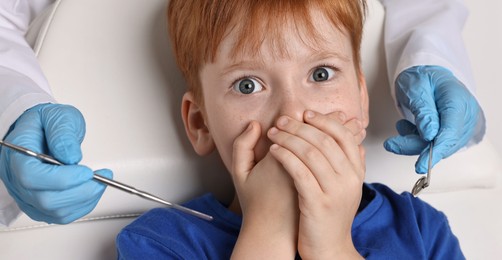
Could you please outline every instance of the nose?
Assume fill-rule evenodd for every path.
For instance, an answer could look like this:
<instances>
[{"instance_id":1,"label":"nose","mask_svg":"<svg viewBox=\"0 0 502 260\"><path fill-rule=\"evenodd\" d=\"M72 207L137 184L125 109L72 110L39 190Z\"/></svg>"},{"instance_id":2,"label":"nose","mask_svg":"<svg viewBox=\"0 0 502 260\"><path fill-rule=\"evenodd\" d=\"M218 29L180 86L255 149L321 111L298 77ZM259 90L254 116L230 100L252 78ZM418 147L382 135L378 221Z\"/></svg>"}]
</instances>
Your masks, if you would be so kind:
<instances>
[{"instance_id":1,"label":"nose","mask_svg":"<svg viewBox=\"0 0 502 260\"><path fill-rule=\"evenodd\" d=\"M278 110L278 116L285 115L299 121L303 121L303 116L304 112L307 108L306 103L306 96L292 90L287 90L280 94L282 94L277 103L276 103L278 107L277 112Z\"/></svg>"}]
</instances>

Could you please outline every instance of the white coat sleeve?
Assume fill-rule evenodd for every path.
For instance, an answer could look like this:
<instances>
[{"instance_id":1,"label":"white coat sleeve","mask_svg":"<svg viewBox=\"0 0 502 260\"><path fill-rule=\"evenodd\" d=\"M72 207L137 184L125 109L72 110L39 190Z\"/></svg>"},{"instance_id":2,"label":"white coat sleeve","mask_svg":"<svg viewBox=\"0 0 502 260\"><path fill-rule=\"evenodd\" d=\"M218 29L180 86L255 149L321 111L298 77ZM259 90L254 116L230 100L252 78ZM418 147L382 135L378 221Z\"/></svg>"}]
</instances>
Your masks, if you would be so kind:
<instances>
[{"instance_id":1,"label":"white coat sleeve","mask_svg":"<svg viewBox=\"0 0 502 260\"><path fill-rule=\"evenodd\" d=\"M0 138L3 139L9 128L22 113L35 105L42 103L55 102L51 94L48 83L39 65L35 54L25 37L32 21L45 9L56 0L0 0ZM20 212L12 198L8 194L4 186L0 184L0 224L6 225L14 219Z\"/></svg>"},{"instance_id":2,"label":"white coat sleeve","mask_svg":"<svg viewBox=\"0 0 502 260\"><path fill-rule=\"evenodd\" d=\"M462 0L380 0L385 9L384 46L386 55L388 75L392 96L396 103L394 83L399 73L410 67L421 65L435 65L444 67L450 70L471 92L475 97L475 83L468 56L462 36L462 31L469 13L467 8ZM481 140L485 132L485 121L484 116L479 123L474 136L469 143L469 145L477 143ZM399 111L409 120L413 122L413 116L408 111Z\"/></svg>"}]
</instances>

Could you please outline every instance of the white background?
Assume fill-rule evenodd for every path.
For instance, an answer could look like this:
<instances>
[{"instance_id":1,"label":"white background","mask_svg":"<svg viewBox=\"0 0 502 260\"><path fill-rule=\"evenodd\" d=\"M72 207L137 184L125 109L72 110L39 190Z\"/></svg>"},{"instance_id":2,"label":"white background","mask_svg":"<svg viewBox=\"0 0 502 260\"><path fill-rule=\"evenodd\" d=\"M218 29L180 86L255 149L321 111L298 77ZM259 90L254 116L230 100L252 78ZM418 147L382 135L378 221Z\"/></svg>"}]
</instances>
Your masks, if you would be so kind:
<instances>
[{"instance_id":1,"label":"white background","mask_svg":"<svg viewBox=\"0 0 502 260\"><path fill-rule=\"evenodd\" d=\"M491 0L466 0L470 13L464 32L465 43L469 53L477 87L477 92L478 98L484 110L487 121L487 137L494 143L500 154L502 154L502 49L502 2Z\"/></svg>"}]
</instances>

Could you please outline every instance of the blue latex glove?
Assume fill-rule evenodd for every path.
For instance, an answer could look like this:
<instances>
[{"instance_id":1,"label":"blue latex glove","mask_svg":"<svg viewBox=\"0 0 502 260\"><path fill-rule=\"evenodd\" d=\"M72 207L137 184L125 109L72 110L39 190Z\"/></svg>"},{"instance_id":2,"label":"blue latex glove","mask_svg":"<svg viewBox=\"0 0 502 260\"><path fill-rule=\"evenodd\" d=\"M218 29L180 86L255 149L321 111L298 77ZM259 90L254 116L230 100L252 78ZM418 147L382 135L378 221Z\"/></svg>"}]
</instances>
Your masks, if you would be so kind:
<instances>
[{"instance_id":1,"label":"blue latex glove","mask_svg":"<svg viewBox=\"0 0 502 260\"><path fill-rule=\"evenodd\" d=\"M66 165L60 166L44 163L37 159L17 152L5 147L0 149L0 176L10 195L14 198L20 209L33 219L50 223L67 224L89 213L95 207L104 191L106 186L93 180L93 171L86 166L76 165L82 158L80 146L85 134L85 121L80 112L74 107L58 104L42 104L29 109L20 116L6 137L5 141L28 148L32 150L50 155ZM95 172L105 177L112 178L112 171L103 169Z\"/></svg>"},{"instance_id":2,"label":"blue latex glove","mask_svg":"<svg viewBox=\"0 0 502 260\"><path fill-rule=\"evenodd\" d=\"M447 69L437 66L417 66L408 69L399 74L396 80L396 97L400 106L409 109L415 118L415 124L405 120L398 121L396 125L399 135L386 140L384 146L387 151L403 155L420 155L415 165L416 173L426 173L428 165L428 145L431 140L435 140L433 155L433 165L464 147L473 136L478 123L483 117L482 111L476 99L462 83Z\"/></svg>"}]
</instances>

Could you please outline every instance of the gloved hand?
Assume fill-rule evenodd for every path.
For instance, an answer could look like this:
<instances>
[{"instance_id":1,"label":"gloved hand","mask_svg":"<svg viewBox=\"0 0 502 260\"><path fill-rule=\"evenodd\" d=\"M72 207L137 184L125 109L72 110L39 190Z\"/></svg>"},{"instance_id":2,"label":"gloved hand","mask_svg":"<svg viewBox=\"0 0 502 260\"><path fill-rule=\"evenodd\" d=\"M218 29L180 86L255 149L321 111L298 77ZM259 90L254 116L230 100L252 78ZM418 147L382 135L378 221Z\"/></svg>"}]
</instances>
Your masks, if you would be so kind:
<instances>
[{"instance_id":1,"label":"gloved hand","mask_svg":"<svg viewBox=\"0 0 502 260\"><path fill-rule=\"evenodd\" d=\"M483 117L482 111L476 100L466 87L447 69L437 66L415 66L400 73L396 80L396 97L400 106L409 109L415 118L415 124L405 120L398 121L396 125L399 135L386 140L384 146L387 151L403 155L420 155L415 165L415 172L420 173L426 173L428 165L428 145L431 140L435 140L433 151L433 165L464 147L473 136L478 123Z\"/></svg>"},{"instance_id":2,"label":"gloved hand","mask_svg":"<svg viewBox=\"0 0 502 260\"><path fill-rule=\"evenodd\" d=\"M4 183L10 195L14 198L20 209L33 219L50 223L67 224L89 213L95 207L104 191L106 186L93 180L93 171L87 167L76 164L82 159L80 145L85 135L85 121L80 112L74 107L58 104L40 104L26 111L20 116L6 137L5 141L42 153L51 155L66 166L57 166L43 162L38 159L22 154L6 147L2 147L0 151L0 177ZM103 169L95 172L105 177L112 178L112 171Z\"/></svg>"}]
</instances>

